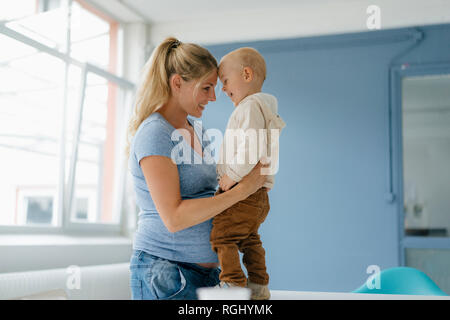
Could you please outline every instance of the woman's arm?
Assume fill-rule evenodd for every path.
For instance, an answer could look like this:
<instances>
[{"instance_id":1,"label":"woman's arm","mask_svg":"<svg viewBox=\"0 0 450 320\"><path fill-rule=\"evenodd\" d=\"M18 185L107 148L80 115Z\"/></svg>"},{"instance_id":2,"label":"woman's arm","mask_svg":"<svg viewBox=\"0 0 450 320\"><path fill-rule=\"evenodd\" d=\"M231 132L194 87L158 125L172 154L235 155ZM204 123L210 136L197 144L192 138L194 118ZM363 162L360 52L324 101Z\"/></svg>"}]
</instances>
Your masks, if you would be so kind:
<instances>
[{"instance_id":1,"label":"woman's arm","mask_svg":"<svg viewBox=\"0 0 450 320\"><path fill-rule=\"evenodd\" d=\"M269 165L263 165L259 162L248 175L243 178L235 187L228 191L215 196L206 198L182 200L180 192L178 169L171 159L163 156L149 156L142 159L140 163L147 185L158 212L164 224L170 232L176 232L198 224L207 220L215 216L234 204L248 197L262 187L266 180L266 176L260 174L260 169Z\"/></svg>"}]
</instances>

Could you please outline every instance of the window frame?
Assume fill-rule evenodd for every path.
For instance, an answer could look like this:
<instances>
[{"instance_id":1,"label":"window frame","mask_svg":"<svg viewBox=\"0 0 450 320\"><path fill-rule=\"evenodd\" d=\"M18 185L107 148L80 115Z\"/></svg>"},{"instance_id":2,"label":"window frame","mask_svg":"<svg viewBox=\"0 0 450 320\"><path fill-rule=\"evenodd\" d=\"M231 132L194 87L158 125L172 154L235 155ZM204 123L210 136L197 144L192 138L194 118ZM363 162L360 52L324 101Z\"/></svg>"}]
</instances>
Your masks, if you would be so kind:
<instances>
[{"instance_id":1,"label":"window frame","mask_svg":"<svg viewBox=\"0 0 450 320\"><path fill-rule=\"evenodd\" d=\"M70 206L73 201L74 182L78 148L80 141L76 138L70 159L69 178L66 185L65 176L66 170L65 166L66 148L65 125L60 133L61 141L58 154L60 175L57 187L57 217L55 217L59 222L57 226L17 225L0 225L0 233L25 234L29 233L46 234L72 234L87 235L91 234L112 235L121 235L123 220L123 212L119 209L118 223L94 223L72 222L70 218ZM125 93L124 99L125 105L123 112L126 120L131 115L131 99L135 89L135 84L115 74L118 62L117 53L112 57L114 65L105 70L92 64L79 61L70 55L70 36L67 37L67 49L64 53L48 46L7 27L4 22L0 22L0 34L4 35L63 61L65 65L65 79L64 92L65 100L63 105L65 118L67 106L66 100L68 88L67 83L68 70L71 65L81 68L81 74L78 105L80 113L83 109L87 75L91 73L97 75L114 84ZM116 195L114 206L122 207L126 174L126 161L122 159L114 159L120 163L117 167L118 189L114 191ZM66 0L67 13L73 1L77 1L85 9L105 20L110 24L111 29L117 38L119 37L119 23L106 15L91 7L83 0ZM77 125L75 134L79 136L82 120L82 114L78 113ZM117 43L120 39L114 39L111 44L110 55L112 50L117 50ZM117 132L119 137L124 137L126 125ZM124 148L125 141L118 141L120 151Z\"/></svg>"}]
</instances>

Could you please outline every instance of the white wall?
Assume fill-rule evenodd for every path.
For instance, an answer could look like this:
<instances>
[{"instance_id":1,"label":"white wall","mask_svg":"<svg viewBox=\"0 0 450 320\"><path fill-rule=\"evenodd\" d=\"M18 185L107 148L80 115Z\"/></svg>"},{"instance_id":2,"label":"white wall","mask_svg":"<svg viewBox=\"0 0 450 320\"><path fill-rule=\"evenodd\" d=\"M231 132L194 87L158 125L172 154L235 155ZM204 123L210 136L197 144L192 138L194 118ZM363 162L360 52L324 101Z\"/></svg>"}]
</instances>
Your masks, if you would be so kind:
<instances>
[{"instance_id":1,"label":"white wall","mask_svg":"<svg viewBox=\"0 0 450 320\"><path fill-rule=\"evenodd\" d=\"M151 52L148 52L151 50L147 44L149 36L149 25L139 22L135 22L133 23L127 23L123 25L124 39L124 46L123 50L124 62L123 60L124 68L124 77L129 80L135 83L138 83L141 74L142 68Z\"/></svg>"}]
</instances>

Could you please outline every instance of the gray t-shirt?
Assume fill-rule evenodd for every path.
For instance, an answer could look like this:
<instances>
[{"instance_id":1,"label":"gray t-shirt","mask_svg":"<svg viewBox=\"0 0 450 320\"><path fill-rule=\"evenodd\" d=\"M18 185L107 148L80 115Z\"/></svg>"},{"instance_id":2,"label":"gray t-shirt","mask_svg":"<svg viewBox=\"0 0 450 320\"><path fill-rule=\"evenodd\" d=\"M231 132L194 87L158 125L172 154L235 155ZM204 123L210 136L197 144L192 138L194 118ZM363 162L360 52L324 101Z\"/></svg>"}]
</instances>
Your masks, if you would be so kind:
<instances>
[{"instance_id":1,"label":"gray t-shirt","mask_svg":"<svg viewBox=\"0 0 450 320\"><path fill-rule=\"evenodd\" d=\"M203 158L193 150L189 143L183 139L172 141L172 134L175 129L160 113L154 112L140 125L131 143L129 162L129 168L133 177L137 205L140 209L137 229L134 240L133 249L142 250L156 256L170 260L193 263L218 262L217 256L212 250L209 242L212 225L212 219L175 233L170 233L165 226L161 219L149 192L142 170L139 163L142 158L153 155L158 155L171 158L173 148L181 143L186 144L182 147L190 151L192 161L177 164L180 184L180 191L182 199L204 198L214 196L217 187L216 164L209 161L204 161L206 152L202 152ZM202 145L202 151L206 150L203 140L208 141L207 136L204 140L205 130L188 118L195 131L198 138Z\"/></svg>"}]
</instances>

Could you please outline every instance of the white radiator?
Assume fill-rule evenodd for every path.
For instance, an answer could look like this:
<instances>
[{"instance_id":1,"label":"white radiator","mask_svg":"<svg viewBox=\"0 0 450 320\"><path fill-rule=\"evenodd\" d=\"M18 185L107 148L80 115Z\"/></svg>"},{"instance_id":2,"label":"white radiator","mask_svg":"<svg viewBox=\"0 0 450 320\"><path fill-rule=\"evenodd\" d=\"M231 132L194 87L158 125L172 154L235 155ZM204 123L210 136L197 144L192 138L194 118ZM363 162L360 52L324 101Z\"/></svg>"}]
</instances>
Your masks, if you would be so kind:
<instances>
[{"instance_id":1,"label":"white radiator","mask_svg":"<svg viewBox=\"0 0 450 320\"><path fill-rule=\"evenodd\" d=\"M57 290L60 292L65 292L68 299L82 300L127 300L131 298L129 283L130 276L129 269L129 263L116 264L67 268L68 269L56 269L0 274L0 299L14 299L39 294L45 292Z\"/></svg>"}]
</instances>

